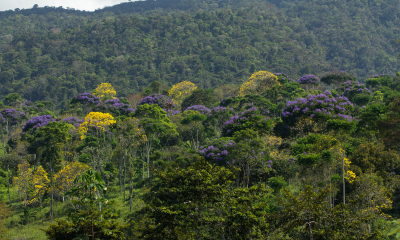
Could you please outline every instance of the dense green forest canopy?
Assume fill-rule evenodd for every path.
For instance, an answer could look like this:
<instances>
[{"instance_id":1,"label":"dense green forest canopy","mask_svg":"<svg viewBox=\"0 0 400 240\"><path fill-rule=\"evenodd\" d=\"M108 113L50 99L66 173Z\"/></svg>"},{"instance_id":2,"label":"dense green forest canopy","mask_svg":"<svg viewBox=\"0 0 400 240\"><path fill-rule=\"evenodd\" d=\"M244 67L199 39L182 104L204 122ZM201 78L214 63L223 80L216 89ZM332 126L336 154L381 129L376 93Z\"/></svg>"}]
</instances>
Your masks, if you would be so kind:
<instances>
[{"instance_id":1,"label":"dense green forest canopy","mask_svg":"<svg viewBox=\"0 0 400 240\"><path fill-rule=\"evenodd\" d=\"M399 66L396 57L395 40L398 36L398 1L270 1L170 1L164 0L125 3L85 14L71 10L59 10L51 8L39 8L16 11L1 13L8 16L0 20L1 52L0 97L16 91L29 100L51 100L62 108L66 108L66 100L80 92L91 91L101 82L110 82L115 86L120 96L136 93L153 81L157 81L170 85L185 80L191 81L203 88L209 88L227 84L240 84L257 70L268 70L272 72L284 72L295 78L311 73L321 77L326 71L342 69L353 74L361 81L376 74L395 74Z\"/></svg>"},{"instance_id":2,"label":"dense green forest canopy","mask_svg":"<svg viewBox=\"0 0 400 240\"><path fill-rule=\"evenodd\" d=\"M229 0L214 1L163 0L131 2L89 12L70 9L43 7L2 12L0 18L0 239L48 239L52 240L95 239L327 239L400 239L400 148L400 75L396 53L399 0L358 0L249 1Z\"/></svg>"}]
</instances>

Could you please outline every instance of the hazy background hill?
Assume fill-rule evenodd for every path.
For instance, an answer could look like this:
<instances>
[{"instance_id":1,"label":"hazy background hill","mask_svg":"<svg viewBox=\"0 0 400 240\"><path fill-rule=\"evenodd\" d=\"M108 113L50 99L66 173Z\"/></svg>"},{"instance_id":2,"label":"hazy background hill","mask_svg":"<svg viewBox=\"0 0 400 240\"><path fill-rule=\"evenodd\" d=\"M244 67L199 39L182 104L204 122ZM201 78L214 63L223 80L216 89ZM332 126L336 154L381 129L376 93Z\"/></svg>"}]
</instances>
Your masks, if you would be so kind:
<instances>
[{"instance_id":1,"label":"hazy background hill","mask_svg":"<svg viewBox=\"0 0 400 240\"><path fill-rule=\"evenodd\" d=\"M17 92L31 100L50 100L64 107L68 99L80 92L91 91L101 82L112 82L120 96L137 92L153 81L159 81L171 85L184 80L189 80L204 88L209 88L225 83L237 84L248 78L252 72L259 70L288 73L294 80L304 74L322 75L328 71L338 69L353 73L360 81L375 74L384 73L394 75L399 69L394 39L400 39L399 0L295 0L291 1L227 0L216 1L160 0L125 3L91 12L49 7L1 12L0 17L0 94L1 98L12 92Z\"/></svg>"}]
</instances>

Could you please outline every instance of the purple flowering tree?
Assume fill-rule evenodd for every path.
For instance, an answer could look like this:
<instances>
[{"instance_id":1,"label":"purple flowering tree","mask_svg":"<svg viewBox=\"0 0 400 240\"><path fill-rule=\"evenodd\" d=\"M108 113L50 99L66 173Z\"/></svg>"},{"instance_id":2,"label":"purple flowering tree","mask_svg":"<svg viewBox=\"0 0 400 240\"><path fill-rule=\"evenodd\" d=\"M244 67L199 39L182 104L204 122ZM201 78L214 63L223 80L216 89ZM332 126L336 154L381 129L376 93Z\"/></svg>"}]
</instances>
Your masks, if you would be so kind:
<instances>
[{"instance_id":1,"label":"purple flowering tree","mask_svg":"<svg viewBox=\"0 0 400 240\"><path fill-rule=\"evenodd\" d=\"M154 93L148 96L147 96L140 101L138 105L149 104L149 105L156 104L162 108L163 109L164 109L168 108L171 103L173 105L170 107L174 107L173 100L168 96L167 96L160 94Z\"/></svg>"},{"instance_id":2,"label":"purple flowering tree","mask_svg":"<svg viewBox=\"0 0 400 240\"><path fill-rule=\"evenodd\" d=\"M223 136L231 136L238 131L251 129L258 132L261 136L262 135L269 133L273 128L274 123L266 114L269 112L261 113L256 107L252 107L244 111L231 117L230 120L226 121L223 126L222 133Z\"/></svg>"},{"instance_id":3,"label":"purple flowering tree","mask_svg":"<svg viewBox=\"0 0 400 240\"><path fill-rule=\"evenodd\" d=\"M290 135L291 130L301 119L310 118L315 122L325 122L330 119L334 119L351 121L355 119L350 115L354 109L353 105L346 96L341 96L333 97L330 91L324 91L326 92L316 95L310 95L305 98L298 98L293 101L288 101L282 112L282 122L278 124L275 128L276 133L285 136Z\"/></svg>"},{"instance_id":4,"label":"purple flowering tree","mask_svg":"<svg viewBox=\"0 0 400 240\"><path fill-rule=\"evenodd\" d=\"M344 71L340 70L338 71L334 71L326 73L325 75L321 77L321 82L322 82L329 85L333 84L337 85L347 81L356 81L356 78L352 75Z\"/></svg>"},{"instance_id":5,"label":"purple flowering tree","mask_svg":"<svg viewBox=\"0 0 400 240\"><path fill-rule=\"evenodd\" d=\"M154 93L148 96L147 96L140 101L138 105L148 104L150 105L155 104L159 106L166 112L168 117L170 117L179 114L180 112L176 110L173 110L174 106L175 108L176 106L173 101L169 96L161 95L163 94Z\"/></svg>"},{"instance_id":6,"label":"purple flowering tree","mask_svg":"<svg viewBox=\"0 0 400 240\"><path fill-rule=\"evenodd\" d=\"M278 77L278 79L279 83L283 84L292 82L295 81L286 74L284 73L272 73Z\"/></svg>"},{"instance_id":7,"label":"purple flowering tree","mask_svg":"<svg viewBox=\"0 0 400 240\"><path fill-rule=\"evenodd\" d=\"M234 114L234 110L235 109L227 107L217 106L211 109L210 113L206 114L207 116L207 120L203 122L203 124L206 128L206 132L207 131L209 135L220 137L222 134L222 130L225 122L227 122Z\"/></svg>"},{"instance_id":8,"label":"purple flowering tree","mask_svg":"<svg viewBox=\"0 0 400 240\"><path fill-rule=\"evenodd\" d=\"M297 80L298 83L303 84L309 84L318 85L320 82L319 78L318 78L314 75L305 75L303 76Z\"/></svg>"},{"instance_id":9,"label":"purple flowering tree","mask_svg":"<svg viewBox=\"0 0 400 240\"><path fill-rule=\"evenodd\" d=\"M119 98L113 98L115 99L111 99L107 100L102 104L97 105L94 109L96 110L94 111L104 112L108 112L112 114L112 115L119 116L124 115L128 116L130 114L135 112L135 109L131 108L129 104L127 103L122 102Z\"/></svg>"},{"instance_id":10,"label":"purple flowering tree","mask_svg":"<svg viewBox=\"0 0 400 240\"><path fill-rule=\"evenodd\" d=\"M296 81L301 84L306 91L307 91L315 86L320 84L320 79L313 75L305 75L303 76Z\"/></svg>"},{"instance_id":11,"label":"purple flowering tree","mask_svg":"<svg viewBox=\"0 0 400 240\"><path fill-rule=\"evenodd\" d=\"M206 145L202 146L200 146L199 154L203 156L207 161L213 162L221 165L225 165L234 163L234 159L232 155L233 154L229 154L233 150L236 145L236 144L232 138L228 137L222 137L224 138L219 138L209 141Z\"/></svg>"},{"instance_id":12,"label":"purple flowering tree","mask_svg":"<svg viewBox=\"0 0 400 240\"><path fill-rule=\"evenodd\" d=\"M92 108L100 104L101 102L99 97L97 97L90 93L83 93L73 97L70 102L72 106L76 107L77 106L81 106L83 110L83 114L85 115L88 113L88 109Z\"/></svg>"},{"instance_id":13,"label":"purple flowering tree","mask_svg":"<svg viewBox=\"0 0 400 240\"><path fill-rule=\"evenodd\" d=\"M191 110L196 111L202 114L207 114L211 113L211 110L208 108L202 105L195 105L191 106L185 109L185 111Z\"/></svg>"},{"instance_id":14,"label":"purple flowering tree","mask_svg":"<svg viewBox=\"0 0 400 240\"><path fill-rule=\"evenodd\" d=\"M355 81L349 81L351 80L344 82L336 89L341 95L346 97L352 102L360 106L364 106L365 105L371 100L370 91L365 85Z\"/></svg>"},{"instance_id":15,"label":"purple flowering tree","mask_svg":"<svg viewBox=\"0 0 400 240\"><path fill-rule=\"evenodd\" d=\"M22 107L23 111L27 113L32 114L38 111L40 109L32 102L24 99L22 103Z\"/></svg>"},{"instance_id":16,"label":"purple flowering tree","mask_svg":"<svg viewBox=\"0 0 400 240\"><path fill-rule=\"evenodd\" d=\"M208 141L208 144L200 147L199 154L209 161L221 165L239 167L241 170L236 177L237 181L237 187L240 181L243 187L249 187L251 175L255 174L259 176L260 174L265 175L270 170L272 162L269 158L269 154L264 149L263 141L258 137L258 133L255 131L250 129L248 130L243 130L235 133L234 137L226 137L218 138Z\"/></svg>"},{"instance_id":17,"label":"purple flowering tree","mask_svg":"<svg viewBox=\"0 0 400 240\"><path fill-rule=\"evenodd\" d=\"M67 117L69 118L65 118L60 121L65 122L72 125L76 128L78 128L79 127L82 122L83 124L83 120L81 120L75 117Z\"/></svg>"},{"instance_id":18,"label":"purple flowering tree","mask_svg":"<svg viewBox=\"0 0 400 240\"><path fill-rule=\"evenodd\" d=\"M48 123L53 122L56 120L50 115L40 115L42 116L37 116L32 118L27 121L23 128L23 132L26 132L32 129L33 130L35 130L39 128L47 125Z\"/></svg>"}]
</instances>

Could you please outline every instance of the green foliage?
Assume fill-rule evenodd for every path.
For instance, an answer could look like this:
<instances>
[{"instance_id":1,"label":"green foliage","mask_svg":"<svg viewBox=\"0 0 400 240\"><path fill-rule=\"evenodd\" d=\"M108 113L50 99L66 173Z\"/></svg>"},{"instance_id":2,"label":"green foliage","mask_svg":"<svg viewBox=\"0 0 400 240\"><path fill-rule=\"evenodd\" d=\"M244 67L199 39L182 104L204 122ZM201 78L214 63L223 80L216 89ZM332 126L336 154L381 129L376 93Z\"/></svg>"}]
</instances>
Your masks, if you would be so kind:
<instances>
[{"instance_id":1,"label":"green foliage","mask_svg":"<svg viewBox=\"0 0 400 240\"><path fill-rule=\"evenodd\" d=\"M395 236L396 239L399 239L400 237L399 230L400 232L400 224L399 220L392 220L392 223L393 227L389 230L388 235L389 236L393 236L391 235Z\"/></svg>"},{"instance_id":2,"label":"green foliage","mask_svg":"<svg viewBox=\"0 0 400 240\"><path fill-rule=\"evenodd\" d=\"M188 107L195 105L202 105L208 108L210 108L215 104L218 102L218 101L212 89L195 89L191 94L191 95L185 98L182 103L181 106L182 111L183 111Z\"/></svg>"},{"instance_id":3,"label":"green foliage","mask_svg":"<svg viewBox=\"0 0 400 240\"><path fill-rule=\"evenodd\" d=\"M276 177L272 177L268 179L268 186L272 188L273 189L275 193L280 192L278 191L287 185L287 184L284 178L280 176Z\"/></svg>"},{"instance_id":4,"label":"green foliage","mask_svg":"<svg viewBox=\"0 0 400 240\"><path fill-rule=\"evenodd\" d=\"M160 136L165 136L170 134L173 135L177 135L176 127L167 116L166 112L157 105L155 104L150 105L148 104L142 104L144 105L139 105L135 113L135 117L139 117L141 125L144 129L148 137L153 134Z\"/></svg>"},{"instance_id":5,"label":"green foliage","mask_svg":"<svg viewBox=\"0 0 400 240\"><path fill-rule=\"evenodd\" d=\"M348 80L354 81L357 79L352 75L343 71L332 71L334 72L330 72L321 77L320 81L329 85L332 84L339 84L344 82Z\"/></svg>"},{"instance_id":6,"label":"green foliage","mask_svg":"<svg viewBox=\"0 0 400 240\"><path fill-rule=\"evenodd\" d=\"M210 209L218 207L223 203L229 186L234 179L234 173L223 167L213 167L204 161L200 160L188 168L184 169L173 167L167 172L156 170L156 174L160 178L160 182L153 191L145 196L147 204L144 210L148 217L146 223L141 230L141 239L174 239L184 237L191 240L196 235L200 237L205 228L218 224L222 219L216 212Z\"/></svg>"},{"instance_id":7,"label":"green foliage","mask_svg":"<svg viewBox=\"0 0 400 240\"><path fill-rule=\"evenodd\" d=\"M237 110L244 110L249 106L254 106L261 110L265 111L269 109L274 106L268 99L260 95L250 94L249 94L242 97L240 96L235 97L226 99L222 101L220 105L224 107L228 107L233 108Z\"/></svg>"},{"instance_id":8,"label":"green foliage","mask_svg":"<svg viewBox=\"0 0 400 240\"><path fill-rule=\"evenodd\" d=\"M320 157L320 155L319 154L311 153L304 153L306 154L301 154L297 156L297 161L300 165L309 166L319 163Z\"/></svg>"},{"instance_id":9,"label":"green foliage","mask_svg":"<svg viewBox=\"0 0 400 240\"><path fill-rule=\"evenodd\" d=\"M23 100L21 96L17 93L12 93L8 94L5 98L5 104L10 105L10 106L14 103L21 102Z\"/></svg>"},{"instance_id":10,"label":"green foliage","mask_svg":"<svg viewBox=\"0 0 400 240\"><path fill-rule=\"evenodd\" d=\"M388 106L387 106L383 103L372 103L361 110L360 117L359 115L360 120L358 123L359 130L361 128L365 128L369 130L376 130L377 126L378 120L381 120L383 118L384 114L388 113Z\"/></svg>"},{"instance_id":11,"label":"green foliage","mask_svg":"<svg viewBox=\"0 0 400 240\"><path fill-rule=\"evenodd\" d=\"M207 119L207 117L203 114L197 113L193 113L195 114L190 114L185 117L181 119L181 124L189 124L193 122L199 121L203 121Z\"/></svg>"},{"instance_id":12,"label":"green foliage","mask_svg":"<svg viewBox=\"0 0 400 240\"><path fill-rule=\"evenodd\" d=\"M146 1L126 3L91 13L55 8L36 8L2 13L0 28L2 55L2 70L0 76L1 92L3 96L15 92L29 96L31 100L42 100L47 96L57 99L62 107L68 106L66 100L80 92L91 92L100 82L110 82L122 97L136 92L150 83L173 84L184 79L208 88L218 86L222 83L238 83L258 69L268 66L270 72L287 72L295 79L304 74L322 75L333 67L350 71L359 78L365 78L375 73L388 72L394 75L399 67L393 50L385 46L398 37L394 28L399 21L392 12L392 6L396 5L394 0L373 3L363 2L356 4L338 4L327 0L311 2L297 1L273 1L278 7L273 8L270 2L263 2L258 0L221 2L212 0L207 2L195 1L163 0L155 4ZM363 9L356 17L372 28L360 28L355 22L352 15L341 16L343 12L353 12ZM376 37L376 51L370 51L367 47L372 35ZM159 84L152 84L150 91L163 91ZM332 34L329 29L334 29L335 39L331 41L322 41ZM337 19L347 24L343 28ZM371 29L383 29L377 33ZM242 31L242 26L247 26L246 31ZM316 30L309 34L310 27ZM34 27L35 31L26 32ZM182 28L175 28L176 23Z\"/></svg>"},{"instance_id":13,"label":"green foliage","mask_svg":"<svg viewBox=\"0 0 400 240\"><path fill-rule=\"evenodd\" d=\"M305 188L297 197L286 189L283 189L282 195L277 198L278 205L281 206L279 210L269 214L268 219L271 226L271 235L276 239L284 239L296 235L300 239L377 239L383 234L377 232L369 231L368 225L373 216L371 215L359 215L352 211L348 204L344 209L343 205L337 205L332 208L326 200L331 190L331 185L321 189L313 190L312 186L305 186Z\"/></svg>"},{"instance_id":14,"label":"green foliage","mask_svg":"<svg viewBox=\"0 0 400 240\"><path fill-rule=\"evenodd\" d=\"M373 77L375 78L370 78L365 80L367 87L376 88L379 86L385 86L389 87L393 82L393 78L388 75L384 74L380 75L377 75Z\"/></svg>"},{"instance_id":15,"label":"green foliage","mask_svg":"<svg viewBox=\"0 0 400 240\"><path fill-rule=\"evenodd\" d=\"M396 175L400 173L400 158L397 153L391 150L385 150L384 144L365 143L360 145L359 145L352 155L350 159L352 163L351 167L354 172L358 175L362 173L370 172L375 173L386 181L391 181L392 179L390 173L395 173Z\"/></svg>"},{"instance_id":16,"label":"green foliage","mask_svg":"<svg viewBox=\"0 0 400 240\"><path fill-rule=\"evenodd\" d=\"M89 169L75 179L74 183L79 185L66 192L66 195L78 200L72 201L76 208L67 216L70 221L64 220L58 220L56 224L51 224L48 229L44 230L47 236L50 240L69 239L94 239L117 240L121 240L125 239L124 232L126 226L115 220L114 219L119 216L107 207L113 203L107 200L99 194L102 192L105 193L107 189L99 173Z\"/></svg>"},{"instance_id":17,"label":"green foliage","mask_svg":"<svg viewBox=\"0 0 400 240\"><path fill-rule=\"evenodd\" d=\"M42 159L42 163L44 166L54 170L55 165L59 163L62 159L63 144L67 143L69 137L71 137L68 131L72 126L69 124L62 122L51 122L45 126L38 129L30 140L29 150L33 153L37 153L41 155Z\"/></svg>"},{"instance_id":18,"label":"green foliage","mask_svg":"<svg viewBox=\"0 0 400 240\"><path fill-rule=\"evenodd\" d=\"M327 130L342 131L346 132L347 133L351 133L355 131L357 122L355 121L351 121L336 119L329 119L327 122L327 127L326 125Z\"/></svg>"},{"instance_id":19,"label":"green foliage","mask_svg":"<svg viewBox=\"0 0 400 240\"><path fill-rule=\"evenodd\" d=\"M267 223L265 219L267 204L265 200L268 192L263 186L254 186L250 188L238 189L231 189L230 185L234 181L236 170L231 171L223 167L214 167L202 159L186 169L173 167L167 172L157 170L156 173L160 180L153 190L145 196L147 204L142 213L146 215L142 221L135 224L140 233L139 237L143 239L194 239L219 236L237 239L247 239L251 237L263 237L267 232Z\"/></svg>"}]
</instances>

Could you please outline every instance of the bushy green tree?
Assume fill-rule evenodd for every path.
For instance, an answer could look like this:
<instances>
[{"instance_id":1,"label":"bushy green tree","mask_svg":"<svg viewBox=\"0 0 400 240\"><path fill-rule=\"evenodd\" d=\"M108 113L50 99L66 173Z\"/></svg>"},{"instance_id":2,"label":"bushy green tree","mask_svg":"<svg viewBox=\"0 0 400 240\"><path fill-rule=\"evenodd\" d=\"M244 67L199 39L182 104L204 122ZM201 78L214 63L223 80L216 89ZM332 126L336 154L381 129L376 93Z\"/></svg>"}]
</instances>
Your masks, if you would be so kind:
<instances>
[{"instance_id":1,"label":"bushy green tree","mask_svg":"<svg viewBox=\"0 0 400 240\"><path fill-rule=\"evenodd\" d=\"M286 189L283 189L282 195L277 198L278 211L271 212L268 216L268 221L271 227L270 230L271 232L270 237L273 239L287 239L295 236L299 239L314 239L318 240L329 239L378 239L384 235L380 232L370 231L369 221L374 217L370 214L365 216L358 214L348 207L344 209L342 205L338 205L332 208L327 200L326 200L331 190L330 185L322 189L315 190L310 186L305 186L305 189L301 191L299 195L295 195Z\"/></svg>"},{"instance_id":2,"label":"bushy green tree","mask_svg":"<svg viewBox=\"0 0 400 240\"><path fill-rule=\"evenodd\" d=\"M61 219L57 220L55 224L51 224L48 228L44 230L48 238L51 240L88 239L93 240L97 239L114 240L121 240L125 239L124 231L127 226L114 219L119 216L108 207L114 202L106 200L100 193L105 193L107 189L99 173L89 169L75 179L74 183L78 185L70 190L65 194L73 199L74 208L68 216L68 220Z\"/></svg>"},{"instance_id":3,"label":"bushy green tree","mask_svg":"<svg viewBox=\"0 0 400 240\"><path fill-rule=\"evenodd\" d=\"M196 105L202 105L208 108L210 108L215 104L218 102L213 90L211 89L197 89L192 92L190 96L186 97L182 102L181 107L182 111L183 111L188 107Z\"/></svg>"}]
</instances>

